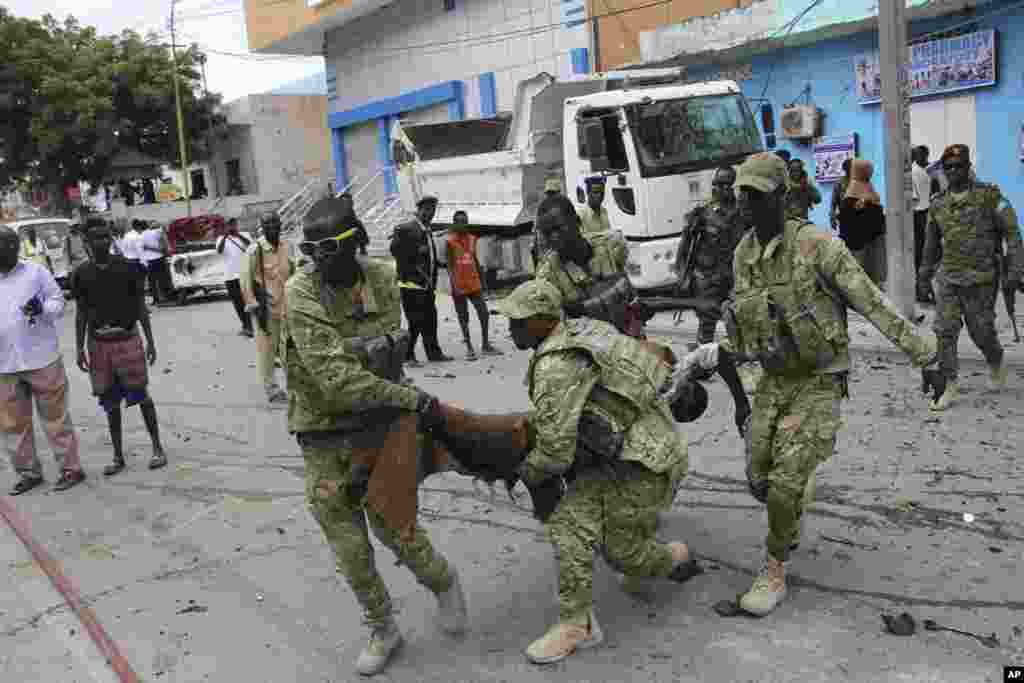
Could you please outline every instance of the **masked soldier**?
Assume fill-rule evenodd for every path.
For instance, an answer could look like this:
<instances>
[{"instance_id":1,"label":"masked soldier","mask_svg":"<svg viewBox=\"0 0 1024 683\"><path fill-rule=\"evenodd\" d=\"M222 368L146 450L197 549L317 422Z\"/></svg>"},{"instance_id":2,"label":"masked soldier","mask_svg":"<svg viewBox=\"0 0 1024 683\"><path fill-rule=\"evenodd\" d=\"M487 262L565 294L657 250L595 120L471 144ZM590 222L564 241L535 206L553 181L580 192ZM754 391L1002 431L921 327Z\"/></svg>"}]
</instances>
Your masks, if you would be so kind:
<instances>
[{"instance_id":1,"label":"masked soldier","mask_svg":"<svg viewBox=\"0 0 1024 683\"><path fill-rule=\"evenodd\" d=\"M949 407L959 396L957 343L964 321L972 340L983 353L991 369L991 380L995 389L1005 386L1008 371L1003 361L1004 353L995 328L995 305L999 284L999 265L1005 239L1007 245L1005 286L1009 289L1017 289L1021 281L1024 259L1015 211L997 186L971 180L970 150L966 145L952 145L944 150L941 160L949 185L947 190L932 200L920 275L919 289L927 289L935 277L936 315L933 326L939 345L941 374L946 378L945 392L930 405L933 410L941 411Z\"/></svg>"},{"instance_id":2,"label":"masked soldier","mask_svg":"<svg viewBox=\"0 0 1024 683\"><path fill-rule=\"evenodd\" d=\"M572 201L562 196L544 200L538 214L537 228L550 250L542 260L536 272L536 279L546 281L558 290L568 318L584 316L609 322L621 331L632 336L642 336L642 324L635 305L636 296L625 273L628 251L624 240L616 233L600 233L584 236L581 231L579 219Z\"/></svg>"},{"instance_id":3,"label":"masked soldier","mask_svg":"<svg viewBox=\"0 0 1024 683\"><path fill-rule=\"evenodd\" d=\"M843 243L804 220L786 220L786 165L775 154L761 153L749 157L738 169L737 187L740 210L753 229L743 237L734 255L735 288L732 299L724 308L728 339L720 346L729 353L758 360L764 371L754 402L751 424L744 434L749 441L748 477L752 494L767 505L769 527L765 563L750 590L740 598L740 608L761 617L771 612L786 595L785 563L798 533L805 488L814 470L832 456L840 423L840 401L847 396L847 377L850 365L847 307L852 307L909 356L915 366L926 366L937 361L935 339L920 335L912 323L901 317L870 279Z\"/></svg>"},{"instance_id":4,"label":"masked soldier","mask_svg":"<svg viewBox=\"0 0 1024 683\"><path fill-rule=\"evenodd\" d=\"M401 382L401 368L408 345L408 335L400 330L401 316L395 269L379 261L357 256L358 240L336 199L325 199L312 208L306 218L300 252L313 262L288 281L285 362L290 391L289 431L296 434L305 461L307 498L313 514L336 555L337 568L356 595L372 634L356 665L359 673L369 675L383 670L393 652L402 644L388 591L375 566L367 527L438 598L440 627L452 634L465 630L466 604L456 571L432 546L425 530L416 525L411 542L402 541L399 533L386 525L381 516L365 506L366 495L353 475L353 450L379 446L394 420L407 411L416 411L425 430L443 419L442 406L435 398Z\"/></svg>"},{"instance_id":5,"label":"masked soldier","mask_svg":"<svg viewBox=\"0 0 1024 683\"><path fill-rule=\"evenodd\" d=\"M563 321L559 291L546 281L534 280L517 287L500 305L501 312L510 318L510 334L520 350L534 349L526 380L534 410L530 418L535 443L520 467L520 475L529 487L559 478L566 491L544 524L555 549L559 572L559 622L526 649L526 657L537 665L562 660L576 650L597 646L604 639L592 607L593 556L599 549L608 562L628 576L688 580L702 571L683 542L660 544L653 539L659 512L668 508L687 469L686 439L675 427L672 412L660 393L672 376L672 368L638 341L620 334L608 323L585 318Z\"/></svg>"},{"instance_id":6,"label":"masked soldier","mask_svg":"<svg viewBox=\"0 0 1024 683\"><path fill-rule=\"evenodd\" d=\"M822 197L819 190L809 178L802 160L798 158L788 161L788 189L786 197L787 208L786 213L788 219L799 219L807 221L811 207L822 202Z\"/></svg>"},{"instance_id":7,"label":"masked soldier","mask_svg":"<svg viewBox=\"0 0 1024 683\"><path fill-rule=\"evenodd\" d=\"M680 295L704 298L722 303L727 299L733 284L732 261L734 252L747 226L741 219L733 189L736 173L732 167L724 166L716 170L712 183L712 203L693 210L687 217L687 226L677 251L676 264ZM698 311L698 344L713 343L717 324L721 317L720 309Z\"/></svg>"}]
</instances>

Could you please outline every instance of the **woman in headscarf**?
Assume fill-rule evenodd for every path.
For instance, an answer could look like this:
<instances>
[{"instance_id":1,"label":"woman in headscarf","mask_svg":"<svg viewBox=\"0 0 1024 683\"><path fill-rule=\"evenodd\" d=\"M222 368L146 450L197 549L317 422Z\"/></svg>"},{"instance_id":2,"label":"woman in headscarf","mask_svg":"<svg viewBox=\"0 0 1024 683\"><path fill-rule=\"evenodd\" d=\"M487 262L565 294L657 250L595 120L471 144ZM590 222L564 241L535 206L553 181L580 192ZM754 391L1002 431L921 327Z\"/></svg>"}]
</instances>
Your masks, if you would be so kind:
<instances>
[{"instance_id":1,"label":"woman in headscarf","mask_svg":"<svg viewBox=\"0 0 1024 683\"><path fill-rule=\"evenodd\" d=\"M850 166L850 180L839 206L839 236L853 253L875 283L879 285L886 279L885 228L885 217L879 196L872 185L873 165L870 161L862 159L854 159Z\"/></svg>"}]
</instances>

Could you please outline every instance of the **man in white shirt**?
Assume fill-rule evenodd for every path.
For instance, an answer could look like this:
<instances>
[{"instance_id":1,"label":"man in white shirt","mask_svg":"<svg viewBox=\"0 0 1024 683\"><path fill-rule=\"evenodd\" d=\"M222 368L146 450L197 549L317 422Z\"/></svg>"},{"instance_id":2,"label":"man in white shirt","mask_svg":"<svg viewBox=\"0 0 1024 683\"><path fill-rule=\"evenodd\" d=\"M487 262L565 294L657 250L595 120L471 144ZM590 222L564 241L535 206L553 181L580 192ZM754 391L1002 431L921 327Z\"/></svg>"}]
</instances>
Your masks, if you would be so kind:
<instances>
[{"instance_id":1,"label":"man in white shirt","mask_svg":"<svg viewBox=\"0 0 1024 683\"><path fill-rule=\"evenodd\" d=\"M162 304L169 296L165 288L164 272L166 267L167 246L163 228L156 224L151 224L142 231L141 247L142 249L141 260L144 265L148 275L148 282L154 305Z\"/></svg>"},{"instance_id":2,"label":"man in white shirt","mask_svg":"<svg viewBox=\"0 0 1024 683\"><path fill-rule=\"evenodd\" d=\"M253 338L254 334L251 316L246 310L240 284L240 276L244 256L252 241L248 233L239 233L237 218L231 218L227 224L227 233L217 241L216 248L219 254L223 256L225 284L233 305L242 325L240 335Z\"/></svg>"},{"instance_id":3,"label":"man in white shirt","mask_svg":"<svg viewBox=\"0 0 1024 683\"><path fill-rule=\"evenodd\" d=\"M141 273L145 272L143 259L142 233L145 227L145 222L138 219L133 219L130 229L126 230L118 245L120 251L124 258L137 267Z\"/></svg>"},{"instance_id":4,"label":"man in white shirt","mask_svg":"<svg viewBox=\"0 0 1024 683\"><path fill-rule=\"evenodd\" d=\"M18 259L19 243L17 234L7 226L0 226L0 436L19 478L9 494L19 495L43 484L43 469L35 448L32 398L43 421L43 427L62 473L53 489L61 491L71 488L85 479L79 460L79 443L67 407L67 377L60 353L56 323L63 313L65 303L63 293L50 272L43 266Z\"/></svg>"},{"instance_id":5,"label":"man in white shirt","mask_svg":"<svg viewBox=\"0 0 1024 683\"><path fill-rule=\"evenodd\" d=\"M929 150L927 146L921 145L913 149L911 154L913 163L912 170L914 233L915 276L920 268L924 245L930 205L931 187L932 180L926 169L928 165ZM934 300L930 292L919 289L917 296L918 302L930 302Z\"/></svg>"}]
</instances>

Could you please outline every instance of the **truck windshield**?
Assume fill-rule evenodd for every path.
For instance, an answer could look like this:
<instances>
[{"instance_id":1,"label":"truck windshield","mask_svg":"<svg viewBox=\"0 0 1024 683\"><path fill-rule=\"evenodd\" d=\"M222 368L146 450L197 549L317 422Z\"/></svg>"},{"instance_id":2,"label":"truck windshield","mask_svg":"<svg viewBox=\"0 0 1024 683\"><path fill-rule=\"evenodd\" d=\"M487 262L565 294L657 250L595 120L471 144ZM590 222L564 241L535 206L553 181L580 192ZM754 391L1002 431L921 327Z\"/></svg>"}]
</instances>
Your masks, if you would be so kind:
<instances>
[{"instance_id":1,"label":"truck windshield","mask_svg":"<svg viewBox=\"0 0 1024 683\"><path fill-rule=\"evenodd\" d=\"M748 106L741 95L730 94L653 102L630 107L629 118L643 177L657 177L710 168L721 164L736 161L744 156L761 150L760 135Z\"/></svg>"}]
</instances>

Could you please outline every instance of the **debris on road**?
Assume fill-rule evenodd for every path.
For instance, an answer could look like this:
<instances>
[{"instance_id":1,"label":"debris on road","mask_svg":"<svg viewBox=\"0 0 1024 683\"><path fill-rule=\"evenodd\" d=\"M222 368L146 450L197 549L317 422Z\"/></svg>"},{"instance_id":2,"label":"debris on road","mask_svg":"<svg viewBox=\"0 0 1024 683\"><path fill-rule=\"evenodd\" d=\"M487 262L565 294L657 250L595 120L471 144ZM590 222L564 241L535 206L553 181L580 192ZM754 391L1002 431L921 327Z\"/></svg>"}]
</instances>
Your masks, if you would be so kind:
<instances>
[{"instance_id":1,"label":"debris on road","mask_svg":"<svg viewBox=\"0 0 1024 683\"><path fill-rule=\"evenodd\" d=\"M866 544L860 543L843 538L825 535L820 536L823 540L848 546L867 550L876 551L879 549L878 544Z\"/></svg>"},{"instance_id":2,"label":"debris on road","mask_svg":"<svg viewBox=\"0 0 1024 683\"><path fill-rule=\"evenodd\" d=\"M1000 641L994 632L987 636L983 636L967 631L939 625L934 620L926 619L922 622L926 631L947 631L974 638L987 647L996 648L1000 647Z\"/></svg>"},{"instance_id":3,"label":"debris on road","mask_svg":"<svg viewBox=\"0 0 1024 683\"><path fill-rule=\"evenodd\" d=\"M913 617L906 611L897 616L893 616L888 614L882 614L882 619L885 625L885 631L893 635L902 636L908 636L913 635L916 631L916 623Z\"/></svg>"}]
</instances>

